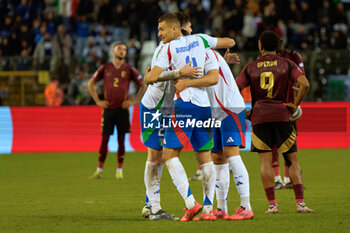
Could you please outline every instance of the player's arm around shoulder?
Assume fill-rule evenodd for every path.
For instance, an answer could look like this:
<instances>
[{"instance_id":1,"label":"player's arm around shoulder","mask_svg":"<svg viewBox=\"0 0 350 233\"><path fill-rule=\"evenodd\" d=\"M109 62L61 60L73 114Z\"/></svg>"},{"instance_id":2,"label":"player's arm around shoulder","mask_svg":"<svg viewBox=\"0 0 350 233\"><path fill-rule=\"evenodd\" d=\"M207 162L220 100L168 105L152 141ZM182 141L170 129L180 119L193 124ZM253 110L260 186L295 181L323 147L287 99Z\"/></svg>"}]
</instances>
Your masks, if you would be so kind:
<instances>
[{"instance_id":1,"label":"player's arm around shoulder","mask_svg":"<svg viewBox=\"0 0 350 233\"><path fill-rule=\"evenodd\" d=\"M226 37L222 37L224 38L217 38L217 42L216 49L225 48L230 48L234 47L236 43L234 39Z\"/></svg>"},{"instance_id":2,"label":"player's arm around shoulder","mask_svg":"<svg viewBox=\"0 0 350 233\"><path fill-rule=\"evenodd\" d=\"M217 49L230 48L234 47L236 43L234 39L227 37L212 37L205 34L196 34L204 40L205 40L209 47L213 49Z\"/></svg>"},{"instance_id":3,"label":"player's arm around shoulder","mask_svg":"<svg viewBox=\"0 0 350 233\"><path fill-rule=\"evenodd\" d=\"M189 79L183 80L185 79L179 79L175 84L175 89L176 93L179 93L186 89L190 87L205 87L212 86L216 84L217 84L219 77L219 72L217 69L213 69L209 71L208 71L206 75L201 78L196 79Z\"/></svg>"},{"instance_id":4,"label":"player's arm around shoulder","mask_svg":"<svg viewBox=\"0 0 350 233\"><path fill-rule=\"evenodd\" d=\"M194 77L195 78L200 78L202 75L201 67L195 67L191 66L192 62L191 60L190 62L186 64L183 68L175 70L170 70L162 72L158 79L157 78L157 82L159 82L171 80L176 80L182 78Z\"/></svg>"},{"instance_id":5,"label":"player's arm around shoulder","mask_svg":"<svg viewBox=\"0 0 350 233\"><path fill-rule=\"evenodd\" d=\"M154 66L151 71L150 67L147 68L145 73L144 80L146 84L152 84L156 82L161 74L164 70L160 67L158 66Z\"/></svg>"},{"instance_id":6,"label":"player's arm around shoulder","mask_svg":"<svg viewBox=\"0 0 350 233\"><path fill-rule=\"evenodd\" d=\"M206 51L207 59L205 62L203 70L204 70L205 75L201 78L187 79L183 80L181 79L176 83L175 84L175 89L176 93L178 93L184 90L189 87L206 87L214 85L218 83L219 77L219 70L218 61L216 60L214 52L209 49Z\"/></svg>"},{"instance_id":7,"label":"player's arm around shoulder","mask_svg":"<svg viewBox=\"0 0 350 233\"><path fill-rule=\"evenodd\" d=\"M163 71L167 69L171 66L172 54L174 52L170 42L163 46L156 57L155 63L153 64L152 62L152 68L153 69L147 68L145 73L144 80L146 84L152 84L156 82Z\"/></svg>"}]
</instances>

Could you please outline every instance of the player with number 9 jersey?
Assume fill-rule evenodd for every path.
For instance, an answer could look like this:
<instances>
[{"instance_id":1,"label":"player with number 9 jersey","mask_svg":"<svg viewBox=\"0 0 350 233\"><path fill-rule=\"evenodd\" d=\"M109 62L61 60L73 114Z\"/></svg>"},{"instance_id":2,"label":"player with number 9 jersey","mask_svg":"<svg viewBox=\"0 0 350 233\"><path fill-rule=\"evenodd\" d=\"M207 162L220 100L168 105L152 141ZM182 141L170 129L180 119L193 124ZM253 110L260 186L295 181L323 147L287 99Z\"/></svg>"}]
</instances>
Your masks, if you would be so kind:
<instances>
[{"instance_id":1,"label":"player with number 9 jersey","mask_svg":"<svg viewBox=\"0 0 350 233\"><path fill-rule=\"evenodd\" d=\"M252 109L251 120L253 125L269 122L289 122L290 111L286 105L283 104L287 102L287 91L291 88L291 83L295 83L298 77L304 75L301 69L291 60L276 55L268 54L269 55L262 56L256 60L248 64L242 71L236 82L241 91L245 87L250 85L252 96Z\"/></svg>"}]
</instances>

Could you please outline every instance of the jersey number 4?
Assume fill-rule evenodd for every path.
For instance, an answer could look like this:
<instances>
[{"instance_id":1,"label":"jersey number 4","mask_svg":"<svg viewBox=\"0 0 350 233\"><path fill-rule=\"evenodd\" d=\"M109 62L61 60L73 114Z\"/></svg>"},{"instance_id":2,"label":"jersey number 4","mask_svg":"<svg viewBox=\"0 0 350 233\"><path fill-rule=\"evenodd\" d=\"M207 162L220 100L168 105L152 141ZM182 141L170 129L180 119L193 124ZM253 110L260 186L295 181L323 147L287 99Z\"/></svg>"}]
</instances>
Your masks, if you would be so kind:
<instances>
[{"instance_id":1,"label":"jersey number 4","mask_svg":"<svg viewBox=\"0 0 350 233\"><path fill-rule=\"evenodd\" d=\"M191 66L193 67L197 67L197 63L195 58L193 56L192 58L192 62ZM188 55L186 58L186 64L190 62L190 58Z\"/></svg>"},{"instance_id":2,"label":"jersey number 4","mask_svg":"<svg viewBox=\"0 0 350 233\"><path fill-rule=\"evenodd\" d=\"M260 87L263 89L267 90L267 98L272 98L272 95L274 83L274 74L271 72L262 72L260 76Z\"/></svg>"}]
</instances>

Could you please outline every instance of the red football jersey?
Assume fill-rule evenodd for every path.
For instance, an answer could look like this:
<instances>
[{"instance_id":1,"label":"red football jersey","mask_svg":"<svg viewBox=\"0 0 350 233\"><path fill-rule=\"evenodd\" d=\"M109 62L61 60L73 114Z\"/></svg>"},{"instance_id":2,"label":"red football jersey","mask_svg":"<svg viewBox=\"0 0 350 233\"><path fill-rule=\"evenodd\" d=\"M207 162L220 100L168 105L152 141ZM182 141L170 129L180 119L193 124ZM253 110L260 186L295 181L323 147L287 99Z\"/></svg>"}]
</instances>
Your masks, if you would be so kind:
<instances>
[{"instance_id":1,"label":"red football jersey","mask_svg":"<svg viewBox=\"0 0 350 233\"><path fill-rule=\"evenodd\" d=\"M303 72L304 73L305 73L303 61L301 56L297 51L286 48L285 48L283 52L284 53L280 55L293 61Z\"/></svg>"},{"instance_id":2,"label":"red football jersey","mask_svg":"<svg viewBox=\"0 0 350 233\"><path fill-rule=\"evenodd\" d=\"M241 91L245 86L250 86L252 98L252 111L251 120L253 125L269 122L285 122L289 121L289 110L287 106L283 104L287 102L288 92L292 87L291 83L296 82L297 78L304 74L295 63L288 59L275 55L265 55L250 63L243 69L240 75L237 79L236 82Z\"/></svg>"},{"instance_id":3,"label":"red football jersey","mask_svg":"<svg viewBox=\"0 0 350 233\"><path fill-rule=\"evenodd\" d=\"M96 82L104 79L104 99L110 103L108 108L112 109L121 107L122 102L128 98L130 80L133 80L136 84L140 85L143 80L142 76L134 67L127 64L123 64L120 68L116 68L112 63L107 63L109 64L102 65L95 73L92 77Z\"/></svg>"},{"instance_id":4,"label":"red football jersey","mask_svg":"<svg viewBox=\"0 0 350 233\"><path fill-rule=\"evenodd\" d=\"M297 51L286 48L285 48L282 53L281 56L289 59L293 61L302 71L305 74L304 66L301 55L297 52ZM291 88L288 92L288 98L287 102L294 102L294 90L292 89ZM295 86L295 83L290 84L294 86Z\"/></svg>"}]
</instances>

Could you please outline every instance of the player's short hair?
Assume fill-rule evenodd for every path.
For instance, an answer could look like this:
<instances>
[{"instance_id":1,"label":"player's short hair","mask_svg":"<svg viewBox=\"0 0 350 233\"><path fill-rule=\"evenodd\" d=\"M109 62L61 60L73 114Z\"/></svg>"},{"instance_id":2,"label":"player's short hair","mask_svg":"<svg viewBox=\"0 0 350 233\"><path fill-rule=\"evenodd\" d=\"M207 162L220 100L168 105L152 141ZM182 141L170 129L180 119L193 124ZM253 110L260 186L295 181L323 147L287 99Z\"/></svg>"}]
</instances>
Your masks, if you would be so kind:
<instances>
[{"instance_id":1,"label":"player's short hair","mask_svg":"<svg viewBox=\"0 0 350 233\"><path fill-rule=\"evenodd\" d=\"M268 30L265 31L261 33L259 40L261 44L262 49L268 51L276 51L280 46L280 36L276 33L272 31Z\"/></svg>"},{"instance_id":2,"label":"player's short hair","mask_svg":"<svg viewBox=\"0 0 350 233\"><path fill-rule=\"evenodd\" d=\"M112 49L114 50L115 47L119 45L123 45L126 46L127 49L127 45L123 42L119 41L115 43L114 42Z\"/></svg>"},{"instance_id":3,"label":"player's short hair","mask_svg":"<svg viewBox=\"0 0 350 233\"><path fill-rule=\"evenodd\" d=\"M181 25L181 24L179 19L175 13L168 13L163 15L158 18L158 23L160 23L165 21L166 23L173 24L177 25L180 29Z\"/></svg>"},{"instance_id":4,"label":"player's short hair","mask_svg":"<svg viewBox=\"0 0 350 233\"><path fill-rule=\"evenodd\" d=\"M191 18L187 15L181 12L177 12L174 14L176 14L180 22L180 26L182 27L182 26L186 25L186 24L191 22L190 19Z\"/></svg>"}]
</instances>

